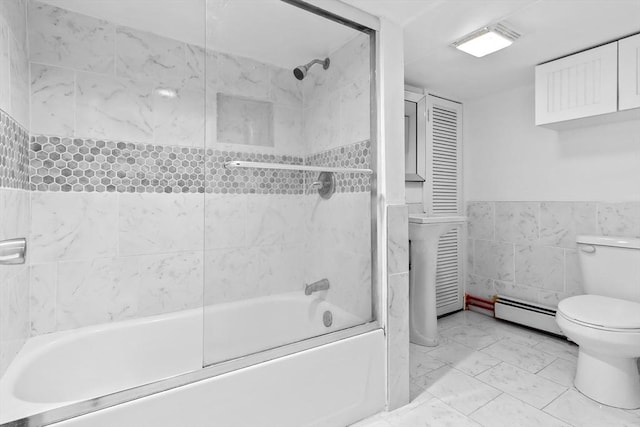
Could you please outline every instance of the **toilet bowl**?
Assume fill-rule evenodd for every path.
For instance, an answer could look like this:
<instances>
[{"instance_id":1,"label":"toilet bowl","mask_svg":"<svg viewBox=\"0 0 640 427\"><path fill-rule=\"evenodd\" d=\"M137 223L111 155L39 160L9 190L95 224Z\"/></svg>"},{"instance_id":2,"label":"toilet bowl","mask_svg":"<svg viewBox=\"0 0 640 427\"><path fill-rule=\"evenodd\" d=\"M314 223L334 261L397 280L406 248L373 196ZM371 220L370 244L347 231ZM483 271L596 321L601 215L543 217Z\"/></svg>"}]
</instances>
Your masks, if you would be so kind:
<instances>
[{"instance_id":1,"label":"toilet bowl","mask_svg":"<svg viewBox=\"0 0 640 427\"><path fill-rule=\"evenodd\" d=\"M591 236L577 236L578 251L585 295L572 296L559 302L556 314L557 324L567 337L580 346L574 385L581 393L594 400L609 406L627 409L640 408L640 377L638 363L640 356L640 239L617 237Z\"/></svg>"},{"instance_id":2,"label":"toilet bowl","mask_svg":"<svg viewBox=\"0 0 640 427\"><path fill-rule=\"evenodd\" d=\"M579 356L574 385L580 392L594 400L607 405L627 409L640 408L640 376L638 369L637 360L640 356L640 303L630 302L619 299L595 295L581 295L562 300L559 305L556 316L557 323L567 337L579 345Z\"/></svg>"}]
</instances>

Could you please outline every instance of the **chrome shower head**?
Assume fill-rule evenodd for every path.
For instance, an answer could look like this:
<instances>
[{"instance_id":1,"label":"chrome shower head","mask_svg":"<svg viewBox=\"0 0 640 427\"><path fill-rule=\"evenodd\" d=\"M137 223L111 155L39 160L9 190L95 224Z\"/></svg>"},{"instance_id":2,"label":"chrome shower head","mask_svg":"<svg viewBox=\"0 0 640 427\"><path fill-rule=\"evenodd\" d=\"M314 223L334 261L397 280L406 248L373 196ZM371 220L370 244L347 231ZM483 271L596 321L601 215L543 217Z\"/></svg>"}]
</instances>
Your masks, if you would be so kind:
<instances>
[{"instance_id":1,"label":"chrome shower head","mask_svg":"<svg viewBox=\"0 0 640 427\"><path fill-rule=\"evenodd\" d=\"M294 76L299 80L303 80L306 76L310 68L316 63L323 64L323 69L327 70L330 65L330 59L328 58L323 59L325 60L315 59L307 64L296 67L293 71Z\"/></svg>"}]
</instances>

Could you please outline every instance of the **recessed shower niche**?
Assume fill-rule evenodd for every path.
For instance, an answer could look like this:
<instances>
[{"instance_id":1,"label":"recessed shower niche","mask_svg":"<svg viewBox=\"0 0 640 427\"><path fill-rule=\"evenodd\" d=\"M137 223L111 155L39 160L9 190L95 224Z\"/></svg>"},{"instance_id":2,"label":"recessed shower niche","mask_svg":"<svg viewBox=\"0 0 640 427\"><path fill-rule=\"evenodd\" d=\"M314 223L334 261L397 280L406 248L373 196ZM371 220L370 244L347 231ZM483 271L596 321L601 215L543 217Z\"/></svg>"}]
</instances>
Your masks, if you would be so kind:
<instances>
[{"instance_id":1,"label":"recessed shower niche","mask_svg":"<svg viewBox=\"0 0 640 427\"><path fill-rule=\"evenodd\" d=\"M223 143L274 147L273 128L274 115L272 102L265 101L243 97L218 93L217 98L217 141Z\"/></svg>"}]
</instances>

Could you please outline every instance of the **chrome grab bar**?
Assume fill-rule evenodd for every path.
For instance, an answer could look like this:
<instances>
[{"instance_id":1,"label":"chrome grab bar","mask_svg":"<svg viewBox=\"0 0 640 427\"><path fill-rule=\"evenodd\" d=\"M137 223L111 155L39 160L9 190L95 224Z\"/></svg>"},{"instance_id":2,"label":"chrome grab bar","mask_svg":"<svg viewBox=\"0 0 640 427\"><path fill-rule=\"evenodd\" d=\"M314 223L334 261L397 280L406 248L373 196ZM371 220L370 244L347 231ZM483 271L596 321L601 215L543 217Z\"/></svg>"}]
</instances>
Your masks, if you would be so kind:
<instances>
[{"instance_id":1,"label":"chrome grab bar","mask_svg":"<svg viewBox=\"0 0 640 427\"><path fill-rule=\"evenodd\" d=\"M0 241L0 265L16 265L25 263L26 247L27 243L25 238L18 238Z\"/></svg>"},{"instance_id":2,"label":"chrome grab bar","mask_svg":"<svg viewBox=\"0 0 640 427\"><path fill-rule=\"evenodd\" d=\"M327 278L316 281L310 284L305 284L305 295L310 295L315 292L326 290L330 289L330 284Z\"/></svg>"}]
</instances>

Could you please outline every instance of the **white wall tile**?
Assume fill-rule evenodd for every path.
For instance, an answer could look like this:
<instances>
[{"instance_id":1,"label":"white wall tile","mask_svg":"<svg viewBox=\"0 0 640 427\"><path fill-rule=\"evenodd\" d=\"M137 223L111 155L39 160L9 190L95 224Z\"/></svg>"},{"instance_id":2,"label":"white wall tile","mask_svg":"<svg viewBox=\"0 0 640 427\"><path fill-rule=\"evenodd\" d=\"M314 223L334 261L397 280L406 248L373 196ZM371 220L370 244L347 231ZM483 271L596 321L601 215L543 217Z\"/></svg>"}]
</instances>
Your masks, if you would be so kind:
<instances>
[{"instance_id":1,"label":"white wall tile","mask_svg":"<svg viewBox=\"0 0 640 427\"><path fill-rule=\"evenodd\" d=\"M30 281L29 285L30 293L30 304L29 308L30 326L30 334L33 336L53 332L57 330L56 316L57 272L57 263L53 262L44 264L35 264L30 267Z\"/></svg>"},{"instance_id":2,"label":"white wall tile","mask_svg":"<svg viewBox=\"0 0 640 427\"><path fill-rule=\"evenodd\" d=\"M25 266L14 267L14 273L8 278L3 278L0 288L0 377L4 372L19 351L29 335L29 316L28 312L29 302L29 291L28 287L29 277L29 269Z\"/></svg>"},{"instance_id":3,"label":"white wall tile","mask_svg":"<svg viewBox=\"0 0 640 427\"><path fill-rule=\"evenodd\" d=\"M491 279L470 274L467 276L466 287L465 292L475 296L488 299L492 299L495 294L496 296L496 291L493 284L495 282Z\"/></svg>"},{"instance_id":4,"label":"white wall tile","mask_svg":"<svg viewBox=\"0 0 640 427\"><path fill-rule=\"evenodd\" d=\"M28 54L26 50L26 46L15 37L10 37L9 42L10 70L11 94L11 114L15 120L25 127L29 128L29 69Z\"/></svg>"},{"instance_id":5,"label":"white wall tile","mask_svg":"<svg viewBox=\"0 0 640 427\"><path fill-rule=\"evenodd\" d=\"M584 293L582 274L579 262L578 253L576 250L565 250L565 291L571 295L576 295Z\"/></svg>"},{"instance_id":6,"label":"white wall tile","mask_svg":"<svg viewBox=\"0 0 640 427\"><path fill-rule=\"evenodd\" d=\"M31 61L45 64L56 65L92 72L113 74L114 70L115 35L115 26L105 21L83 15L37 2L29 2L29 29L30 57Z\"/></svg>"},{"instance_id":7,"label":"white wall tile","mask_svg":"<svg viewBox=\"0 0 640 427\"><path fill-rule=\"evenodd\" d=\"M350 82L339 90L339 137L337 141L338 145L344 145L370 139L371 131L370 126L371 116L370 81L367 79Z\"/></svg>"},{"instance_id":8,"label":"white wall tile","mask_svg":"<svg viewBox=\"0 0 640 427\"><path fill-rule=\"evenodd\" d=\"M247 224L247 198L252 196L232 194L234 195L216 194L211 194L207 193L205 196L205 250L224 248L244 247L247 246L246 232Z\"/></svg>"},{"instance_id":9,"label":"white wall tile","mask_svg":"<svg viewBox=\"0 0 640 427\"><path fill-rule=\"evenodd\" d=\"M538 203L522 202L495 202L495 240L518 243L527 243L537 241L539 237L538 214L539 207Z\"/></svg>"},{"instance_id":10,"label":"white wall tile","mask_svg":"<svg viewBox=\"0 0 640 427\"><path fill-rule=\"evenodd\" d=\"M205 93L203 89L186 85L181 85L171 89L177 94L173 98L157 91L152 93L152 107L154 119L153 126L153 141L159 145L174 145L200 147L205 147Z\"/></svg>"},{"instance_id":11,"label":"white wall tile","mask_svg":"<svg viewBox=\"0 0 640 427\"><path fill-rule=\"evenodd\" d=\"M11 112L11 82L10 73L11 67L9 55L10 32L9 27L1 15L0 16L0 108L8 113Z\"/></svg>"},{"instance_id":12,"label":"white wall tile","mask_svg":"<svg viewBox=\"0 0 640 427\"><path fill-rule=\"evenodd\" d=\"M597 208L598 221L597 228L598 234L610 236L640 237L640 202L626 202L624 203L598 203Z\"/></svg>"},{"instance_id":13,"label":"white wall tile","mask_svg":"<svg viewBox=\"0 0 640 427\"><path fill-rule=\"evenodd\" d=\"M410 368L409 351L409 273L402 273L388 276L388 317L387 321L388 377L388 394L389 398L388 409L391 410L406 405L409 401L409 372Z\"/></svg>"},{"instance_id":14,"label":"white wall tile","mask_svg":"<svg viewBox=\"0 0 640 427\"><path fill-rule=\"evenodd\" d=\"M85 261L68 261L58 263L57 322L59 330L71 329L94 324L123 320L134 316L137 312L138 295L140 278L137 258L96 258Z\"/></svg>"},{"instance_id":15,"label":"white wall tile","mask_svg":"<svg viewBox=\"0 0 640 427\"><path fill-rule=\"evenodd\" d=\"M204 268L202 252L180 252L182 253L149 255L140 257L140 281L138 299L138 316L152 315L194 308L202 305L203 295L203 280Z\"/></svg>"},{"instance_id":16,"label":"white wall tile","mask_svg":"<svg viewBox=\"0 0 640 427\"><path fill-rule=\"evenodd\" d=\"M32 206L30 250L31 262L40 263L62 260L87 259L95 257L108 257L116 255L118 243L117 237L118 217L118 196L114 194L43 192L32 192L31 197Z\"/></svg>"},{"instance_id":17,"label":"white wall tile","mask_svg":"<svg viewBox=\"0 0 640 427\"><path fill-rule=\"evenodd\" d=\"M203 194L120 194L119 199L119 213L118 230L119 252L120 256L202 250L203 244L204 198Z\"/></svg>"},{"instance_id":18,"label":"white wall tile","mask_svg":"<svg viewBox=\"0 0 640 427\"><path fill-rule=\"evenodd\" d=\"M585 202L542 202L540 206L540 244L569 248L576 248L576 236L582 234L594 234L596 231L596 204Z\"/></svg>"},{"instance_id":19,"label":"white wall tile","mask_svg":"<svg viewBox=\"0 0 640 427\"><path fill-rule=\"evenodd\" d=\"M116 43L116 76L136 80L147 80L156 82L161 85L169 85L180 84L186 75L186 57L184 43L128 27L118 26L115 31Z\"/></svg>"},{"instance_id":20,"label":"white wall tile","mask_svg":"<svg viewBox=\"0 0 640 427\"><path fill-rule=\"evenodd\" d=\"M542 246L520 245L516 245L515 252L515 279L517 284L530 286L549 290L560 291L564 290L564 250L560 248Z\"/></svg>"},{"instance_id":21,"label":"white wall tile","mask_svg":"<svg viewBox=\"0 0 640 427\"><path fill-rule=\"evenodd\" d=\"M204 304L209 305L216 304L243 299L248 299L258 295L258 291L259 281L251 282L248 281L248 270L255 268L254 264L255 260L251 259L248 248L222 248L224 249L207 250L204 255L205 271ZM252 274L252 279L256 276Z\"/></svg>"},{"instance_id":22,"label":"white wall tile","mask_svg":"<svg viewBox=\"0 0 640 427\"><path fill-rule=\"evenodd\" d=\"M474 274L480 275L489 278L508 281L515 280L514 271L514 245L509 243L481 240L475 240L474 255Z\"/></svg>"},{"instance_id":23,"label":"white wall tile","mask_svg":"<svg viewBox=\"0 0 640 427\"><path fill-rule=\"evenodd\" d=\"M76 136L132 142L151 142L153 138L152 84L120 78L90 73L79 72L76 76Z\"/></svg>"},{"instance_id":24,"label":"white wall tile","mask_svg":"<svg viewBox=\"0 0 640 427\"><path fill-rule=\"evenodd\" d=\"M75 126L75 71L67 69L32 63L31 68L31 133L61 136L74 136Z\"/></svg>"},{"instance_id":25,"label":"white wall tile","mask_svg":"<svg viewBox=\"0 0 640 427\"><path fill-rule=\"evenodd\" d=\"M293 74L292 69L288 69L271 66L269 67L270 97L276 104L292 107L300 109L302 106L302 82L296 79Z\"/></svg>"},{"instance_id":26,"label":"white wall tile","mask_svg":"<svg viewBox=\"0 0 640 427\"><path fill-rule=\"evenodd\" d=\"M472 239L479 239L490 240L494 239L494 204L490 202L470 202L467 204L468 226L468 236Z\"/></svg>"},{"instance_id":27,"label":"white wall tile","mask_svg":"<svg viewBox=\"0 0 640 427\"><path fill-rule=\"evenodd\" d=\"M291 155L302 155L306 154L303 139L303 110L299 107L293 107L285 105L276 105L274 108L274 135L275 151L279 153Z\"/></svg>"},{"instance_id":28,"label":"white wall tile","mask_svg":"<svg viewBox=\"0 0 640 427\"><path fill-rule=\"evenodd\" d=\"M269 99L269 69L267 65L248 58L239 57L221 53L217 54L216 69L218 90L228 95L243 96L255 99L265 100Z\"/></svg>"}]
</instances>

